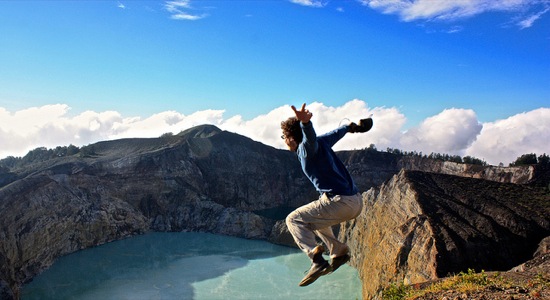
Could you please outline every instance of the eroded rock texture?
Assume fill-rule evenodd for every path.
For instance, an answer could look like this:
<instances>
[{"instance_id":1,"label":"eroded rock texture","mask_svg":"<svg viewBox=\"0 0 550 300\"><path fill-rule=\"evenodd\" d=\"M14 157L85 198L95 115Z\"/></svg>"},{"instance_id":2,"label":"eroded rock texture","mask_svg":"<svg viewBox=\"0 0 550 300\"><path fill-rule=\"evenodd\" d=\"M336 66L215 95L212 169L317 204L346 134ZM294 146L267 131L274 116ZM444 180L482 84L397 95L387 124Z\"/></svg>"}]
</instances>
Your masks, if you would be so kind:
<instances>
[{"instance_id":1,"label":"eroded rock texture","mask_svg":"<svg viewBox=\"0 0 550 300\"><path fill-rule=\"evenodd\" d=\"M531 258L539 242L550 233L549 209L550 205L550 195L543 190L522 185L497 183L484 180L415 171L403 171L378 188L374 188L363 194L365 205L363 213L355 220L342 225L340 238L348 241L354 255L352 263L357 267L363 282L364 299L376 298L388 283L418 283L442 277L472 268L478 270L507 270Z\"/></svg>"}]
</instances>

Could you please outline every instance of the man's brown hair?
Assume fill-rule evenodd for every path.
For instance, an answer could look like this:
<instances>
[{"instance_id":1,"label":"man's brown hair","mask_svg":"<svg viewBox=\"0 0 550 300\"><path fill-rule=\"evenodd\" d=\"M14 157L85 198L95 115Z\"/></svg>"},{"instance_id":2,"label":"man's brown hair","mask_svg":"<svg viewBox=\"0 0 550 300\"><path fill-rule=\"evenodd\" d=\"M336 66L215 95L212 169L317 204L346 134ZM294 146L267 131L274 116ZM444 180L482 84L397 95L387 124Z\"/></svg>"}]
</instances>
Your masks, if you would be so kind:
<instances>
[{"instance_id":1,"label":"man's brown hair","mask_svg":"<svg viewBox=\"0 0 550 300\"><path fill-rule=\"evenodd\" d=\"M300 121L295 117L291 117L286 120L281 122L281 128L283 132L283 135L287 137L292 137L297 144L301 143L303 137L302 135L302 131L300 125Z\"/></svg>"}]
</instances>

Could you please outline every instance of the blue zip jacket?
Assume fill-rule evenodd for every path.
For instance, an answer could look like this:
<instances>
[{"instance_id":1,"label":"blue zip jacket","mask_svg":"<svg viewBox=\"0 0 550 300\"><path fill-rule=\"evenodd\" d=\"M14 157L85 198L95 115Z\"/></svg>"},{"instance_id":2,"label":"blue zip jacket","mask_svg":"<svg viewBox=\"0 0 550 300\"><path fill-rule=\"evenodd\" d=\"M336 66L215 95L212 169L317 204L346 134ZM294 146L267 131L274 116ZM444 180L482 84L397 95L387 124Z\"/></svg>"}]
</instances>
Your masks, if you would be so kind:
<instances>
[{"instance_id":1,"label":"blue zip jacket","mask_svg":"<svg viewBox=\"0 0 550 300\"><path fill-rule=\"evenodd\" d=\"M332 146L344 136L347 132L347 126L343 126L325 134L317 137L311 121L305 124L300 122L303 135L303 141L298 145L297 152L298 158L301 164L303 171L320 194L326 193L338 195L354 195L358 193L358 189L355 185L353 180L344 165L332 149Z\"/></svg>"}]
</instances>

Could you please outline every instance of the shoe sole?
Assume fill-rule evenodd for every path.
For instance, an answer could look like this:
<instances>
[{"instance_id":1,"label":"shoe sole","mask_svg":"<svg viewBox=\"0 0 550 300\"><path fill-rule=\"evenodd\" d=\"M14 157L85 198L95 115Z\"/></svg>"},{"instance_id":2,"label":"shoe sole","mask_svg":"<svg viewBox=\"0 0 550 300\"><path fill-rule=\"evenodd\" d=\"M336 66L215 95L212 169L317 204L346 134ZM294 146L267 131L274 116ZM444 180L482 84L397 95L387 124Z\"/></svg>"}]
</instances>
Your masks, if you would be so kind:
<instances>
[{"instance_id":1,"label":"shoe sole","mask_svg":"<svg viewBox=\"0 0 550 300\"><path fill-rule=\"evenodd\" d=\"M331 273L331 264L330 266L327 262L327 266L319 271L320 272L315 273L308 277L303 279L299 284L299 286L305 286L309 285L315 281L320 277Z\"/></svg>"},{"instance_id":2,"label":"shoe sole","mask_svg":"<svg viewBox=\"0 0 550 300\"><path fill-rule=\"evenodd\" d=\"M373 127L373 122L372 118L366 118L368 119L364 119L360 120L359 128L358 132L362 133L367 132Z\"/></svg>"}]
</instances>

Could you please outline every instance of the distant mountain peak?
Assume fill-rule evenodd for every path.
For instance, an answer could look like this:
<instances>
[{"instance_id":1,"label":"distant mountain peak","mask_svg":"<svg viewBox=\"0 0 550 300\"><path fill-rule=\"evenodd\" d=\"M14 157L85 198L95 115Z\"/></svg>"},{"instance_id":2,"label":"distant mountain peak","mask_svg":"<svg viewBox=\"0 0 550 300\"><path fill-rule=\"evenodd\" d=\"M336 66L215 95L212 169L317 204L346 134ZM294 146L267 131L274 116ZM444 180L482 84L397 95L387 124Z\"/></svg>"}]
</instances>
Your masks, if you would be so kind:
<instances>
[{"instance_id":1,"label":"distant mountain peak","mask_svg":"<svg viewBox=\"0 0 550 300\"><path fill-rule=\"evenodd\" d=\"M215 135L223 131L217 127L217 126L209 124L202 124L204 125L200 125L190 128L179 133L178 136L192 138L207 138Z\"/></svg>"}]
</instances>

